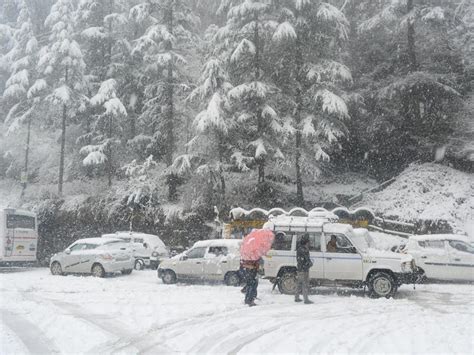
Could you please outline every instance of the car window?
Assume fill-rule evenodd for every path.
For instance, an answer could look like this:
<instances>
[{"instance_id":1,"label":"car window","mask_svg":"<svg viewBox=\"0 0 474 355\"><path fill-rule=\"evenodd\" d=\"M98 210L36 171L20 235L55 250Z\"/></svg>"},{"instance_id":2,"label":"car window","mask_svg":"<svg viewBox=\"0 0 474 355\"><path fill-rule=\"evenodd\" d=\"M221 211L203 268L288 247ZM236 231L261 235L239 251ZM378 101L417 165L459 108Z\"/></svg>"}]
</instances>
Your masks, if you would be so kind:
<instances>
[{"instance_id":1,"label":"car window","mask_svg":"<svg viewBox=\"0 0 474 355\"><path fill-rule=\"evenodd\" d=\"M143 243L144 241L144 239L142 238L134 238L134 242L137 243Z\"/></svg>"},{"instance_id":2,"label":"car window","mask_svg":"<svg viewBox=\"0 0 474 355\"><path fill-rule=\"evenodd\" d=\"M429 240L424 242L424 246L425 248L440 249L444 249L444 241L440 240Z\"/></svg>"},{"instance_id":3,"label":"car window","mask_svg":"<svg viewBox=\"0 0 474 355\"><path fill-rule=\"evenodd\" d=\"M314 251L318 252L321 251L321 233L316 233L312 232L314 233L297 233L297 241L298 243L301 239L303 235L308 235L310 243L309 247L310 251Z\"/></svg>"},{"instance_id":4,"label":"car window","mask_svg":"<svg viewBox=\"0 0 474 355\"><path fill-rule=\"evenodd\" d=\"M278 232L279 231L275 232L275 238L272 247L272 249L277 250L287 250L287 251L291 250L292 243L293 233Z\"/></svg>"},{"instance_id":5,"label":"car window","mask_svg":"<svg viewBox=\"0 0 474 355\"><path fill-rule=\"evenodd\" d=\"M207 247L199 247L189 250L186 254L188 258L188 259L203 258L205 254Z\"/></svg>"},{"instance_id":6,"label":"car window","mask_svg":"<svg viewBox=\"0 0 474 355\"><path fill-rule=\"evenodd\" d=\"M86 244L84 243L78 243L74 245L69 248L72 251L84 250L86 248Z\"/></svg>"},{"instance_id":7,"label":"car window","mask_svg":"<svg viewBox=\"0 0 474 355\"><path fill-rule=\"evenodd\" d=\"M352 243L351 242L345 235L332 233L333 234L326 234L325 237L326 248L327 252L340 253L356 253L356 251ZM334 245L333 238L334 236L335 238L335 243Z\"/></svg>"},{"instance_id":8,"label":"car window","mask_svg":"<svg viewBox=\"0 0 474 355\"><path fill-rule=\"evenodd\" d=\"M213 247L209 247L209 249L208 253L212 255L219 256L225 256L228 254L228 250L227 247L217 246L211 246Z\"/></svg>"},{"instance_id":9,"label":"car window","mask_svg":"<svg viewBox=\"0 0 474 355\"><path fill-rule=\"evenodd\" d=\"M89 250L97 248L98 246L97 244L93 244L87 243L86 245L85 243L85 248L83 249Z\"/></svg>"},{"instance_id":10,"label":"car window","mask_svg":"<svg viewBox=\"0 0 474 355\"><path fill-rule=\"evenodd\" d=\"M474 254L474 247L473 247L466 243L462 241L456 241L452 240L448 242L450 246L458 251Z\"/></svg>"}]
</instances>

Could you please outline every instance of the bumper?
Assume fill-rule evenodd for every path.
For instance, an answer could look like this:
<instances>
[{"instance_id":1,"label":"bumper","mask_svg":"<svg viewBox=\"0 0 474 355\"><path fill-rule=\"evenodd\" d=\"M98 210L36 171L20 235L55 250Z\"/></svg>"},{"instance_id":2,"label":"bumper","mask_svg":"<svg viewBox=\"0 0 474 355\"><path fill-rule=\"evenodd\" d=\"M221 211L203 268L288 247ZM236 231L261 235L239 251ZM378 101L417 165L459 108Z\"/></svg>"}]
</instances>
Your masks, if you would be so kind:
<instances>
[{"instance_id":1,"label":"bumper","mask_svg":"<svg viewBox=\"0 0 474 355\"><path fill-rule=\"evenodd\" d=\"M401 273L396 273L395 275L397 278L399 284L414 284L421 283L424 277L424 273L419 271L420 270L414 270L413 272Z\"/></svg>"},{"instance_id":2,"label":"bumper","mask_svg":"<svg viewBox=\"0 0 474 355\"><path fill-rule=\"evenodd\" d=\"M130 258L129 260L124 261L120 261L102 262L105 272L110 273L120 271L133 269L134 267L134 259Z\"/></svg>"}]
</instances>

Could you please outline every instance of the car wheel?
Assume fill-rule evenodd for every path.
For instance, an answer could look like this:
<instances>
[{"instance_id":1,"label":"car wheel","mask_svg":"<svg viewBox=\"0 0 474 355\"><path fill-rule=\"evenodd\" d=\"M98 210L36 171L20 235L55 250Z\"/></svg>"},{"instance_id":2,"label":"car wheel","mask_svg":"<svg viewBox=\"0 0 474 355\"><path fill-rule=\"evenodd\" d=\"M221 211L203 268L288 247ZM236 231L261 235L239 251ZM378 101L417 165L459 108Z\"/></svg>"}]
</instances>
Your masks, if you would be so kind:
<instances>
[{"instance_id":1,"label":"car wheel","mask_svg":"<svg viewBox=\"0 0 474 355\"><path fill-rule=\"evenodd\" d=\"M125 269L127 270L123 270L122 273L124 275L128 275L132 273L133 269Z\"/></svg>"},{"instance_id":2,"label":"car wheel","mask_svg":"<svg viewBox=\"0 0 474 355\"><path fill-rule=\"evenodd\" d=\"M280 292L284 294L294 295L296 293L297 285L297 276L295 272L289 272L287 271L282 275L278 283L278 287Z\"/></svg>"},{"instance_id":3,"label":"car wheel","mask_svg":"<svg viewBox=\"0 0 474 355\"><path fill-rule=\"evenodd\" d=\"M171 284L176 283L177 277L176 279L176 274L171 270L167 270L163 272L162 280L164 284Z\"/></svg>"},{"instance_id":4,"label":"car wheel","mask_svg":"<svg viewBox=\"0 0 474 355\"><path fill-rule=\"evenodd\" d=\"M101 278L105 276L105 271L101 264L94 264L91 270L91 274L95 277L101 277Z\"/></svg>"},{"instance_id":5,"label":"car wheel","mask_svg":"<svg viewBox=\"0 0 474 355\"><path fill-rule=\"evenodd\" d=\"M389 298L393 296L397 289L396 285L391 275L385 272L377 272L370 277L368 282L369 296L374 298L378 298L382 297Z\"/></svg>"},{"instance_id":6,"label":"car wheel","mask_svg":"<svg viewBox=\"0 0 474 355\"><path fill-rule=\"evenodd\" d=\"M61 266L59 262L53 262L50 268L52 275L63 275L62 267Z\"/></svg>"},{"instance_id":7,"label":"car wheel","mask_svg":"<svg viewBox=\"0 0 474 355\"><path fill-rule=\"evenodd\" d=\"M239 276L237 272L229 272L225 275L225 279L224 280L226 285L231 286L239 286L241 281Z\"/></svg>"},{"instance_id":8,"label":"car wheel","mask_svg":"<svg viewBox=\"0 0 474 355\"><path fill-rule=\"evenodd\" d=\"M139 271L144 269L145 264L142 259L137 259L134 266L135 270Z\"/></svg>"}]
</instances>

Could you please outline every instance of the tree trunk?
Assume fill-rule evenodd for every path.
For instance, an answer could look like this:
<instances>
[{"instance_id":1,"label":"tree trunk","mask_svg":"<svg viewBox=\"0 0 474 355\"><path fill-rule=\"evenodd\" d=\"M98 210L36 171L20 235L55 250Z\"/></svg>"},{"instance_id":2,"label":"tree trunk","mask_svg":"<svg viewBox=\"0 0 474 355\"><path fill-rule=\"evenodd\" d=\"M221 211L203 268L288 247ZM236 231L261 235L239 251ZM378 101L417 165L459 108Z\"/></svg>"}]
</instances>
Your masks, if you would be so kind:
<instances>
[{"instance_id":1,"label":"tree trunk","mask_svg":"<svg viewBox=\"0 0 474 355\"><path fill-rule=\"evenodd\" d=\"M62 118L61 127L61 139L60 154L59 171L58 188L58 192L59 196L62 196L63 188L64 165L65 146L66 128L66 121L67 107L64 103L63 106Z\"/></svg>"},{"instance_id":2,"label":"tree trunk","mask_svg":"<svg viewBox=\"0 0 474 355\"><path fill-rule=\"evenodd\" d=\"M173 162L174 144L174 104L173 71L174 69L172 60L170 60L168 64L167 83L167 102L166 125L166 142L167 140L166 149L166 153L165 157L167 166L171 166ZM171 1L169 4L168 15L167 28L169 33L173 34L173 5ZM166 49L169 53L173 49L171 41L168 41L166 45Z\"/></svg>"},{"instance_id":3,"label":"tree trunk","mask_svg":"<svg viewBox=\"0 0 474 355\"><path fill-rule=\"evenodd\" d=\"M407 35L409 64L408 68L410 73L418 70L418 65L416 55L415 32L415 26L414 21L408 21L407 30ZM418 98L417 92L413 92L410 96L411 100L412 111L414 122L412 127L418 128L421 123L421 119L420 102ZM407 15L414 9L414 0L407 0Z\"/></svg>"},{"instance_id":4,"label":"tree trunk","mask_svg":"<svg viewBox=\"0 0 474 355\"><path fill-rule=\"evenodd\" d=\"M416 71L418 68L416 56L415 37L415 34L414 21L408 21L407 34L408 47L409 67L409 72ZM408 0L407 3L407 14L409 14L414 8L414 3L413 5L414 0Z\"/></svg>"},{"instance_id":5,"label":"tree trunk","mask_svg":"<svg viewBox=\"0 0 474 355\"><path fill-rule=\"evenodd\" d=\"M260 40L258 28L258 16L255 16L255 20L254 37L255 52L254 63L255 69L254 78L255 82L260 80L261 63L260 62L260 49L259 44ZM258 173L258 183L262 183L265 182L265 156L257 157ZM263 133L262 115L262 111L260 108L260 102L257 101L256 104L257 134Z\"/></svg>"},{"instance_id":6,"label":"tree trunk","mask_svg":"<svg viewBox=\"0 0 474 355\"><path fill-rule=\"evenodd\" d=\"M301 125L301 119L303 104L302 99L303 79L301 73L303 65L303 59L300 38L300 34L298 31L297 35L295 53L296 85L295 99L296 105L296 113L295 117L296 129L296 134L295 141L296 141L295 152L296 185L297 195L296 202L298 206L303 206L304 202L304 197L300 162L301 164L301 148L302 144Z\"/></svg>"},{"instance_id":7,"label":"tree trunk","mask_svg":"<svg viewBox=\"0 0 474 355\"><path fill-rule=\"evenodd\" d=\"M224 144L222 135L216 130L216 136L218 144L218 148L217 146L218 152L219 167L220 187L220 198L221 206L219 207L226 207L226 185L225 180L224 171L222 167L224 158Z\"/></svg>"},{"instance_id":8,"label":"tree trunk","mask_svg":"<svg viewBox=\"0 0 474 355\"><path fill-rule=\"evenodd\" d=\"M25 194L26 186L27 188L28 176L28 164L29 154L30 142L31 122L31 118L30 116L28 120L27 131L27 136L25 152L25 156L24 169L22 177L22 185L21 198L23 198Z\"/></svg>"},{"instance_id":9,"label":"tree trunk","mask_svg":"<svg viewBox=\"0 0 474 355\"><path fill-rule=\"evenodd\" d=\"M111 115L109 115L108 132L108 141L109 139L107 150L107 166L108 182L108 186L111 187L112 185L112 178L113 170L112 157L113 153L112 144L112 119Z\"/></svg>"}]
</instances>

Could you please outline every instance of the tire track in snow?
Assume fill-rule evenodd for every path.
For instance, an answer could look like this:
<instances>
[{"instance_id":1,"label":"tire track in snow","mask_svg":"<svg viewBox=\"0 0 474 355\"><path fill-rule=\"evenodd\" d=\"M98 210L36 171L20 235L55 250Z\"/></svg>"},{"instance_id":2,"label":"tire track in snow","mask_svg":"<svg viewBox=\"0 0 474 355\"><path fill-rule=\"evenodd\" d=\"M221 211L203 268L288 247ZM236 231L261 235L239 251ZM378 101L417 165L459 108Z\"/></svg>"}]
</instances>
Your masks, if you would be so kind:
<instances>
[{"instance_id":1,"label":"tire track in snow","mask_svg":"<svg viewBox=\"0 0 474 355\"><path fill-rule=\"evenodd\" d=\"M21 316L21 315L2 308L0 310L1 319L8 328L10 328L22 342L31 354L45 354L60 353L53 341L46 340L48 339L44 333L35 325Z\"/></svg>"},{"instance_id":2,"label":"tire track in snow","mask_svg":"<svg viewBox=\"0 0 474 355\"><path fill-rule=\"evenodd\" d=\"M83 310L85 309L77 304L38 295L39 294L24 294L25 298L29 300L37 303L38 299L45 301L62 310L66 316L71 316L95 327L100 329L101 331L114 337L113 339L90 349L88 352L93 354L106 353L110 347L114 347L118 344L127 344L128 339L132 338L129 331L128 331L123 327L118 326L119 323L114 316L106 316L98 314L89 313Z\"/></svg>"}]
</instances>

